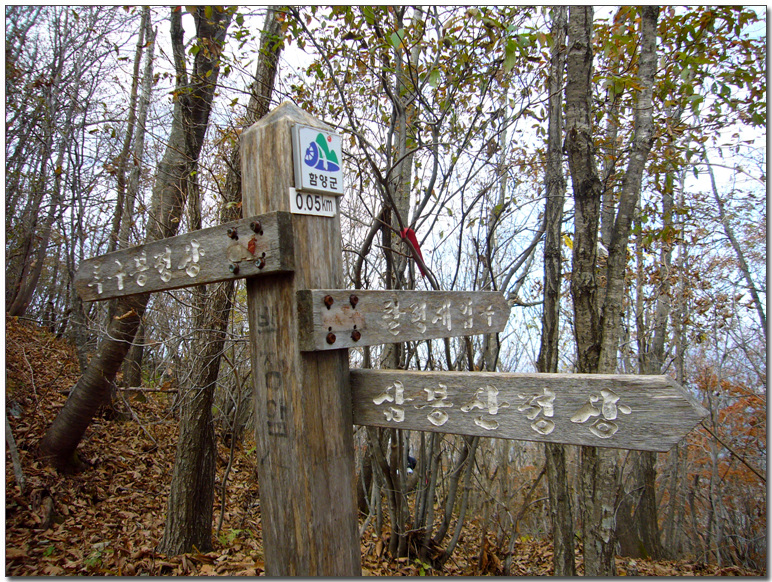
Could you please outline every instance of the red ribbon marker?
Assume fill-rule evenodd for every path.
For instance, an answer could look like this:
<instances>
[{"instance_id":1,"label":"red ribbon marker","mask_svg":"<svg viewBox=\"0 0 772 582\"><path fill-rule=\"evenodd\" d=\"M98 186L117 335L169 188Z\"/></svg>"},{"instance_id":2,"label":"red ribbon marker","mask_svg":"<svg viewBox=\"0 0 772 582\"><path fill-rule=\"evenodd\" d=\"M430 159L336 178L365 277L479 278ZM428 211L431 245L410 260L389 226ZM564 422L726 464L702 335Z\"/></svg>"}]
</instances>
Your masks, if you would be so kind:
<instances>
[{"instance_id":1,"label":"red ribbon marker","mask_svg":"<svg viewBox=\"0 0 772 582\"><path fill-rule=\"evenodd\" d=\"M421 260L421 263L417 262L416 263L423 278L426 274L421 264L424 261L416 235L413 229L409 228L404 228L400 233L402 239L408 239L412 244Z\"/></svg>"}]
</instances>

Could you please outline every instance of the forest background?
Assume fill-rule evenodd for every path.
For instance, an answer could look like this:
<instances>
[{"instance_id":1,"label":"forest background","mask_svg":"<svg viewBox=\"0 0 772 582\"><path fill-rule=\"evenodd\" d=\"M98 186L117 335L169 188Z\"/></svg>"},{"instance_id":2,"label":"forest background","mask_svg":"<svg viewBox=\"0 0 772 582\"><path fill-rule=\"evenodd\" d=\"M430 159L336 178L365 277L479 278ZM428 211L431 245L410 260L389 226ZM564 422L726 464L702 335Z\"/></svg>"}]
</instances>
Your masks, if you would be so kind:
<instances>
[{"instance_id":1,"label":"forest background","mask_svg":"<svg viewBox=\"0 0 772 582\"><path fill-rule=\"evenodd\" d=\"M347 182L342 207L345 280L349 288L503 290L513 308L504 334L351 350L351 366L466 370L669 373L710 411L710 417L669 454L588 451L518 442L359 429L356 434L359 502L366 528L387 532L387 551L394 557L415 556L437 569L446 564L470 520L491 534L510 562L518 539L553 537L556 571L571 573L576 538L588 550L594 516L581 477L589 466L613 508L613 535L591 560L599 573L613 570L608 554L677 558L763 569L766 561L766 15L753 9L733 7L638 9L488 8L322 7L280 9L48 7L6 7L6 312L73 342L82 374L68 402L97 388L98 403L131 415L130 395L162 389L167 418L182 424L162 546L170 554L211 545L212 509L203 512L203 526L177 510L188 502L175 488L189 443L249 440L252 411L244 284L160 293L131 305L80 302L71 282L80 261L109 251L235 219L240 213L238 135L265 112L288 99L331 125L343 136ZM90 411L75 432L61 413L41 441L45 452L55 428L69 430L71 447L57 453L69 463L96 411ZM422 276L399 232L414 229L429 273ZM191 391L205 386L203 428L194 426ZM108 363L115 382L89 387L90 370ZM16 386L8 385L6 408L12 430L19 421L12 412ZM201 489L214 488L214 468ZM125 333L119 352L107 348ZM418 459L408 479L407 456Z\"/></svg>"}]
</instances>

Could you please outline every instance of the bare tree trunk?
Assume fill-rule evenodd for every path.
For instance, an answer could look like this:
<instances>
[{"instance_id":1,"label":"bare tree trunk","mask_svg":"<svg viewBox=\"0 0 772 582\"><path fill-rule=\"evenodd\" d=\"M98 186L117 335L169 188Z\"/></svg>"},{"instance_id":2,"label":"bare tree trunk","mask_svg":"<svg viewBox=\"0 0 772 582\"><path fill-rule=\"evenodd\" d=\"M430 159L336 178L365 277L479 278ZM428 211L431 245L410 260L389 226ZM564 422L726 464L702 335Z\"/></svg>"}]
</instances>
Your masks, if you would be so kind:
<instances>
[{"instance_id":1,"label":"bare tree trunk","mask_svg":"<svg viewBox=\"0 0 772 582\"><path fill-rule=\"evenodd\" d=\"M736 256L739 268L747 287L758 315L761 328L766 339L767 335L766 315L764 308L759 296L759 292L754 282L743 251L732 227L725 209L725 203L719 194L712 165L709 161L707 151L703 150L703 156L707 165L711 182L711 189L718 208L720 222Z\"/></svg>"},{"instance_id":2,"label":"bare tree trunk","mask_svg":"<svg viewBox=\"0 0 772 582\"><path fill-rule=\"evenodd\" d=\"M658 506L656 500L656 453L643 451L632 453L634 490L630 492L632 513L621 516L631 524L627 530L634 538L622 544L623 548L629 548L627 556L660 559L664 554L658 526ZM639 269L639 286L637 293L638 308L637 319L639 351L639 373L644 374L661 374L665 372L665 342L671 309L671 290L670 279L672 252L672 245L663 239L660 255L659 282L654 313L653 334L651 341L647 341L648 332L645 328L642 295L642 269ZM673 228L673 189L671 185L664 190L662 204L663 232ZM674 466L671 477L675 485L677 478L677 470ZM673 178L671 174L665 183L674 184ZM670 518L674 516L675 505L671 505ZM671 487L671 495L675 496L676 490ZM672 528L672 521L665 521ZM638 253L642 251L639 244ZM678 452L673 452L676 458Z\"/></svg>"},{"instance_id":3,"label":"bare tree trunk","mask_svg":"<svg viewBox=\"0 0 772 582\"><path fill-rule=\"evenodd\" d=\"M372 461L372 457L367 447L364 451L360 470L357 481L357 504L359 512L363 515L367 515L372 512L373 508L369 507L368 502L368 496L371 490L373 478Z\"/></svg>"},{"instance_id":4,"label":"bare tree trunk","mask_svg":"<svg viewBox=\"0 0 772 582\"><path fill-rule=\"evenodd\" d=\"M621 188L617 213L608 250L608 264L606 274L607 285L601 318L602 336L600 360L598 370L602 373L612 373L616 372L619 338L623 309L623 299L625 292L625 271L627 263L627 249L634 213L639 201L643 173L653 140L653 89L657 63L656 45L657 33L656 29L659 10L657 6L642 7L640 52L638 62L638 73L639 87L636 91L637 104L634 108L634 131L630 157Z\"/></svg>"},{"instance_id":5,"label":"bare tree trunk","mask_svg":"<svg viewBox=\"0 0 772 582\"><path fill-rule=\"evenodd\" d=\"M463 438L463 445L458 458L449 478L450 482L449 484L447 497L445 501L445 505L443 518L433 538L433 543L440 545L447 534L452 520L452 513L457 497L457 493L458 487L464 468L469 461L473 462L473 458L469 457L476 449L476 442L472 441L474 445L474 449L470 448L470 442Z\"/></svg>"},{"instance_id":6,"label":"bare tree trunk","mask_svg":"<svg viewBox=\"0 0 772 582\"><path fill-rule=\"evenodd\" d=\"M36 216L34 221L35 225L26 235L28 239L27 249L18 281L17 291L8 309L9 316L21 316L25 314L37 286L48 250L48 246L53 225L56 219L62 199L62 170L65 154L66 138L60 142L56 160L52 160L54 168L53 185L48 210L39 222ZM70 138L73 126L73 120L77 103L74 99L70 102L62 123L62 133ZM42 184L46 184L44 176Z\"/></svg>"},{"instance_id":7,"label":"bare tree trunk","mask_svg":"<svg viewBox=\"0 0 772 582\"><path fill-rule=\"evenodd\" d=\"M179 439L170 492L164 535L159 545L159 552L171 555L213 547L211 541L215 471L215 439L211 409L232 306L234 281L227 281L213 286L209 294L202 288L197 297L198 308L195 326L197 331L192 346L192 352L195 356L191 385L183 405ZM244 122L246 128L268 112L281 48L279 41L280 24L276 10L269 7L262 37L261 50L246 116ZM241 205L240 147L236 147L231 153L224 191L225 199L220 214L220 222L225 223L239 218ZM191 214L200 229L200 210Z\"/></svg>"},{"instance_id":8,"label":"bare tree trunk","mask_svg":"<svg viewBox=\"0 0 772 582\"><path fill-rule=\"evenodd\" d=\"M191 378L191 386L185 393L181 410L180 431L169 498L164 535L158 547L160 553L174 555L191 551L195 548L203 552L212 549L212 528L216 448L212 408L213 399L231 306L233 283L217 285L215 292L208 296L202 294L196 301L198 307L195 325L197 330L193 343L195 350L194 368ZM218 311L216 306L225 304L225 308Z\"/></svg>"},{"instance_id":9,"label":"bare tree trunk","mask_svg":"<svg viewBox=\"0 0 772 582\"><path fill-rule=\"evenodd\" d=\"M566 96L566 145L575 203L574 232L572 262L571 290L574 306L574 331L577 348L577 371L582 372L595 372L597 368L600 351L600 319L596 296L597 292L596 265L600 202L602 187L596 167L591 122L591 98L592 52L591 39L593 11L591 7L571 7L569 11Z\"/></svg>"},{"instance_id":10,"label":"bare tree trunk","mask_svg":"<svg viewBox=\"0 0 772 582\"><path fill-rule=\"evenodd\" d=\"M674 516L667 515L666 523L667 527L665 531L664 550L670 558L676 556L679 549L691 543L691 539L679 535L686 519L685 510L687 498L691 503L690 495L685 491L688 486L686 476L686 458L679 462L680 450L677 445L670 454L673 473L671 487L671 506ZM683 386L685 382L684 330L685 312L687 299L684 289L686 282L685 276L686 270L686 244L682 238L678 243L679 249L676 270L678 277L678 285L675 293L676 303L674 312L671 316L673 331L673 337L672 342L675 348L674 366L676 375L676 381ZM683 208L684 200L684 174L681 173L678 205Z\"/></svg>"},{"instance_id":11,"label":"bare tree trunk","mask_svg":"<svg viewBox=\"0 0 772 582\"><path fill-rule=\"evenodd\" d=\"M157 34L148 18L146 25L146 42L147 48L138 107L135 135L130 154L130 168L126 182L126 195L124 200L123 217L118 234L118 248L125 248L129 246L131 228L133 224L134 210L134 205L139 192L139 184L143 165L146 128L149 106L151 99L154 76L153 71L155 41Z\"/></svg>"},{"instance_id":12,"label":"bare tree trunk","mask_svg":"<svg viewBox=\"0 0 772 582\"><path fill-rule=\"evenodd\" d=\"M596 277L597 241L602 190L596 166L591 120L592 34L592 7L571 7L569 21L569 50L567 64L566 108L567 130L566 144L575 198L575 229L571 288L574 305L578 371L589 373L613 373L616 369L625 282L624 275L627 259L627 247L634 211L638 201L643 170L651 146L653 81L656 68L656 37L657 7L642 8L641 31L641 50L638 63L639 88L636 92L635 128L630 159L624 178L616 217L611 235L606 275L606 287L601 308ZM616 571L614 559L618 477L615 452L591 447L581 447L581 510L584 546L585 576L613 575Z\"/></svg>"},{"instance_id":13,"label":"bare tree trunk","mask_svg":"<svg viewBox=\"0 0 772 582\"><path fill-rule=\"evenodd\" d=\"M468 504L471 477L474 469L474 459L480 437L475 435L469 439L469 443L464 445L469 451L466 460L466 466L464 472L464 478L461 504L456 526L452 537L447 546L435 563L435 567L441 568L451 556L459 540L463 525Z\"/></svg>"},{"instance_id":14,"label":"bare tree trunk","mask_svg":"<svg viewBox=\"0 0 772 582\"><path fill-rule=\"evenodd\" d=\"M145 34L150 27L149 20L150 13L149 6L143 8L138 38L134 58L132 82L129 97L129 107L127 116L126 131L124 136L122 148L115 160L116 172L116 203L113 215L113 221L108 244L108 252L114 252L118 247L119 233L123 222L126 191L126 178L135 127L137 123L137 109L140 75L140 67L145 46ZM126 217L126 221L131 221L131 215Z\"/></svg>"},{"instance_id":15,"label":"bare tree trunk","mask_svg":"<svg viewBox=\"0 0 772 582\"><path fill-rule=\"evenodd\" d=\"M142 364L144 351L145 329L144 320L140 325L122 366L122 385L126 387L140 387L142 384Z\"/></svg>"},{"instance_id":16,"label":"bare tree trunk","mask_svg":"<svg viewBox=\"0 0 772 582\"><path fill-rule=\"evenodd\" d=\"M212 51L199 51L196 56L196 74L194 83L188 87L186 74L178 74L177 84L180 95L175 104L169 143L157 171L146 237L146 243L176 235L187 193L188 179L200 153L219 71L219 60ZM74 472L84 468L75 451L95 413L108 396L116 375L135 336L149 298L148 293L119 299L111 310L107 334L83 375L72 390L68 399L40 442L40 454L47 462L63 472ZM202 42L211 43L213 47L222 45L227 25L226 14L214 10L215 21L206 21L202 7L196 15L197 35ZM171 11L173 48L177 59L184 69L181 18L181 12Z\"/></svg>"},{"instance_id":17,"label":"bare tree trunk","mask_svg":"<svg viewBox=\"0 0 772 582\"><path fill-rule=\"evenodd\" d=\"M394 251L395 244L399 239L393 234L409 226L407 222L410 208L411 181L414 156L408 145L408 135L412 121L415 117L415 103L410 97L412 84L408 70L416 70L420 47L419 42L409 54L396 50L394 64L384 62L382 80L384 92L388 95L392 109L389 134L386 147L388 169L382 187L385 208L382 235L386 267L386 289L404 289L412 285L406 276L409 252L402 256ZM387 480L394 489L386 498L392 518L389 552L394 557L407 555L407 529L410 518L410 511L407 497L406 470L404 450L405 444L402 431L390 431L392 448L387 463L381 470L391 472ZM405 355L404 345L400 343L386 345L381 365L385 368L398 368L402 366ZM406 7L399 7L394 10L395 26L400 29L403 25ZM423 17L422 8L415 8L414 20L421 25ZM388 82L390 74L393 74L393 83ZM386 460L386 455L382 451L380 457ZM380 440L370 443L379 446Z\"/></svg>"},{"instance_id":18,"label":"bare tree trunk","mask_svg":"<svg viewBox=\"0 0 772 582\"><path fill-rule=\"evenodd\" d=\"M575 207L571 287L574 309L574 330L577 353L577 370L581 373L597 372L601 343L600 317L597 300L596 260L597 256L597 239L602 188L596 166L591 122L592 30L593 11L590 6L571 7L569 11L566 98L566 145L573 188ZM580 510L584 547L585 576L615 575L614 552L615 472L594 447L582 447L580 463Z\"/></svg>"},{"instance_id":19,"label":"bare tree trunk","mask_svg":"<svg viewBox=\"0 0 772 582\"><path fill-rule=\"evenodd\" d=\"M650 6L642 9L641 30L641 44L638 68L640 87L636 92L637 102L634 113L633 148L623 181L618 210L609 247L607 275L607 289L602 316L603 332L603 346L599 371L607 373L615 373L622 315L616 310L622 305L625 292L625 271L627 260L627 249L633 217L640 195L642 176L653 139L653 89L656 70L656 30L659 8ZM633 455L637 494L631 518L636 532L639 552L643 557L660 558L662 553L659 536L655 485L656 475L656 453L638 452ZM670 257L669 249L662 249L662 279L664 287L658 298L655 316L655 331L650 354L644 349L642 368L643 374L660 374L664 359L664 347L667 321L670 309L668 280ZM672 193L663 199L663 217L665 229L671 224Z\"/></svg>"},{"instance_id":20,"label":"bare tree trunk","mask_svg":"<svg viewBox=\"0 0 772 582\"><path fill-rule=\"evenodd\" d=\"M143 52L140 48L139 42L148 49L144 52L145 62L142 76L141 89L138 98L135 126L127 130L127 137L133 136L133 144L127 145L122 153L118 171L119 200L116 210L116 220L112 234L117 248L123 249L129 246L130 232L134 217L134 206L139 190L139 180L143 164L144 152L145 131L153 81L153 69L156 32L152 28L149 16L149 8L143 8L142 25L145 33L140 35L137 50L137 61L135 65L136 82L139 74L139 57ZM122 369L124 386L140 386L143 355L144 355L144 323L141 323L138 331L125 359Z\"/></svg>"},{"instance_id":21,"label":"bare tree trunk","mask_svg":"<svg viewBox=\"0 0 772 582\"><path fill-rule=\"evenodd\" d=\"M552 36L553 44L548 85L549 107L547 166L545 180L546 184L544 262L544 305L542 317L542 332L537 367L540 372L553 373L558 372L559 319L562 275L561 258L561 228L566 184L563 172L562 142L563 124L562 108L563 70L565 66L567 7L557 5L553 10ZM547 443L545 449L554 550L553 555L554 572L556 576L574 576L576 572L574 554L574 527L571 503L571 486L569 482L565 459L566 449L564 445Z\"/></svg>"}]
</instances>

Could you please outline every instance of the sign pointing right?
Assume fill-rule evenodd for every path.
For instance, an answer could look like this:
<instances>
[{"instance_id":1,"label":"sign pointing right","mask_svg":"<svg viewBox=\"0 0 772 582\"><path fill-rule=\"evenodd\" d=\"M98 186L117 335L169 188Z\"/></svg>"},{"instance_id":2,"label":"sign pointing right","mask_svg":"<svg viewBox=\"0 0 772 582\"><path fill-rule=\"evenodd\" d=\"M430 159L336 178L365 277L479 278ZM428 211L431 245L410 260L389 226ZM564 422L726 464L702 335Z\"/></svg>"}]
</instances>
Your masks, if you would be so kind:
<instances>
[{"instance_id":1,"label":"sign pointing right","mask_svg":"<svg viewBox=\"0 0 772 582\"><path fill-rule=\"evenodd\" d=\"M527 374L468 372L431 372L351 369L350 376L355 424L447 433L485 436L511 439L667 452L701 421L708 413L694 398L667 376L580 374Z\"/></svg>"}]
</instances>

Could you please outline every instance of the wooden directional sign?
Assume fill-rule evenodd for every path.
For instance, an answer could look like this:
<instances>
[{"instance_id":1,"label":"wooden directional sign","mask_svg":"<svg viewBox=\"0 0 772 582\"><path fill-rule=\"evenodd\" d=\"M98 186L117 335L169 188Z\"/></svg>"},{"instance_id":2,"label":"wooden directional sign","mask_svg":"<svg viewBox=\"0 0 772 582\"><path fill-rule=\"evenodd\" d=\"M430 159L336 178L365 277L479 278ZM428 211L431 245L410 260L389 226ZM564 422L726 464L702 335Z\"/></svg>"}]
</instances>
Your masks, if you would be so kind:
<instances>
[{"instance_id":1,"label":"wooden directional sign","mask_svg":"<svg viewBox=\"0 0 772 582\"><path fill-rule=\"evenodd\" d=\"M292 223L288 212L273 212L244 219L111 253L84 261L75 275L75 286L83 301L107 300L116 297L171 289L263 274L294 271Z\"/></svg>"},{"instance_id":2,"label":"wooden directional sign","mask_svg":"<svg viewBox=\"0 0 772 582\"><path fill-rule=\"evenodd\" d=\"M346 290L300 290L298 294L299 334L300 349L304 351L318 351L388 343L500 332L508 322L510 307L501 292L394 291Z\"/></svg>"},{"instance_id":3,"label":"wooden directional sign","mask_svg":"<svg viewBox=\"0 0 772 582\"><path fill-rule=\"evenodd\" d=\"M599 374L527 374L464 372L427 372L388 370L352 370L350 374L354 423L362 425L545 442L655 451L668 451L709 413L668 376L603 375Z\"/></svg>"},{"instance_id":4,"label":"wooden directional sign","mask_svg":"<svg viewBox=\"0 0 772 582\"><path fill-rule=\"evenodd\" d=\"M659 451L669 450L708 413L681 388L666 376L646 376L423 372L395 370L348 370L348 347L498 332L506 326L510 308L501 293L483 292L356 291L324 288L343 285L338 193L342 193L339 142L330 128L290 103L283 104L243 133L241 146L244 210L254 217L112 253L83 262L74 280L82 300L91 301L246 277L255 402L255 417L267 575L351 577L362 573L355 492L353 424L559 443ZM303 165L295 175L292 161Z\"/></svg>"}]
</instances>

